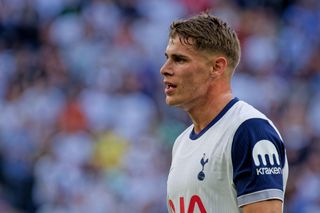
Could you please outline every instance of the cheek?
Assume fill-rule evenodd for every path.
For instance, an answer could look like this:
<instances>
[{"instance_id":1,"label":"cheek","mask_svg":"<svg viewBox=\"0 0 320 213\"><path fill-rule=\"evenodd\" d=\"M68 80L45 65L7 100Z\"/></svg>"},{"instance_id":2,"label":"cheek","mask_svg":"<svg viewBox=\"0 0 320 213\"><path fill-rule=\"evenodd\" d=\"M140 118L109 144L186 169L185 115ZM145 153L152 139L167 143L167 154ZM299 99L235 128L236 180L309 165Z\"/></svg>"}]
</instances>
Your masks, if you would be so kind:
<instances>
[{"instance_id":1,"label":"cheek","mask_svg":"<svg viewBox=\"0 0 320 213\"><path fill-rule=\"evenodd\" d=\"M179 70L179 72L177 72L181 75L179 76L181 88L182 89L188 93L193 94L197 91L203 89L207 83L209 78L210 78L207 68L205 68L201 66L189 66L184 69Z\"/></svg>"},{"instance_id":2,"label":"cheek","mask_svg":"<svg viewBox=\"0 0 320 213\"><path fill-rule=\"evenodd\" d=\"M207 76L192 73L188 73L190 74L185 75L183 79L183 82L184 86L190 89L194 89L194 90L198 89L206 84L208 77L205 77Z\"/></svg>"},{"instance_id":3,"label":"cheek","mask_svg":"<svg viewBox=\"0 0 320 213\"><path fill-rule=\"evenodd\" d=\"M188 91L189 92L193 90L198 87L198 85L196 77L192 75L187 75L189 76L184 76L184 78L182 78L181 87L184 91Z\"/></svg>"},{"instance_id":4,"label":"cheek","mask_svg":"<svg viewBox=\"0 0 320 213\"><path fill-rule=\"evenodd\" d=\"M202 90L201 85L196 78L192 78L192 76L188 76L185 80L184 78L183 84L182 84L178 93L178 94L182 95L180 96L185 98L183 99L190 99L190 100L194 98L199 96Z\"/></svg>"},{"instance_id":5,"label":"cheek","mask_svg":"<svg viewBox=\"0 0 320 213\"><path fill-rule=\"evenodd\" d=\"M208 89L209 91L210 87L208 83L208 79L203 77L197 76L193 78L190 78L188 84L185 86L187 87L185 90L192 99L200 97L205 96L208 94Z\"/></svg>"}]
</instances>

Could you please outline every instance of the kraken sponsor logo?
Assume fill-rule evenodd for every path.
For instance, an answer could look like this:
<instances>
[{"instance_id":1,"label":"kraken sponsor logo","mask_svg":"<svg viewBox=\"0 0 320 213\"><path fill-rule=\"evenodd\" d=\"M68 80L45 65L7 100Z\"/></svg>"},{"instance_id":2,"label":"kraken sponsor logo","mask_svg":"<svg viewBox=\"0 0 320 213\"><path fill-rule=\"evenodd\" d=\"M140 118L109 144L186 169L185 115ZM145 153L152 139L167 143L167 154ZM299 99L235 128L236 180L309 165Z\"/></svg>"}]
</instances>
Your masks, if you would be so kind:
<instances>
[{"instance_id":1,"label":"kraken sponsor logo","mask_svg":"<svg viewBox=\"0 0 320 213\"><path fill-rule=\"evenodd\" d=\"M256 143L253 149L252 154L253 160L256 167L256 171L257 175L272 175L281 174L282 170L280 166L280 160L278 152L274 144L271 142L267 140L261 140Z\"/></svg>"},{"instance_id":2,"label":"kraken sponsor logo","mask_svg":"<svg viewBox=\"0 0 320 213\"><path fill-rule=\"evenodd\" d=\"M282 171L281 167L273 167L269 168L267 167L263 167L261 168L256 168L256 171L257 175L264 175L277 174L281 174L282 172Z\"/></svg>"}]
</instances>

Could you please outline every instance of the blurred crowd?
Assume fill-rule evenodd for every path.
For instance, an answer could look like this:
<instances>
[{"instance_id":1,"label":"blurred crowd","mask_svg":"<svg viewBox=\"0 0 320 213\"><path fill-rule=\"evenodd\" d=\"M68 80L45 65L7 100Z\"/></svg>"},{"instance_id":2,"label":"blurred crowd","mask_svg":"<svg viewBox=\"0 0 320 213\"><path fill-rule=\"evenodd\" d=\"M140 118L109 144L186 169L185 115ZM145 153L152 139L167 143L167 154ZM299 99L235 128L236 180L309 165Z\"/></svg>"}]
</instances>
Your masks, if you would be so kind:
<instances>
[{"instance_id":1,"label":"blurred crowd","mask_svg":"<svg viewBox=\"0 0 320 213\"><path fill-rule=\"evenodd\" d=\"M171 148L175 138L190 123L185 113L165 105L161 78L158 70L165 59L164 55L169 25L174 19L188 16L209 8L217 15L230 23L238 32L242 47L242 58L233 80L233 91L236 96L252 104L269 116L281 132L286 145L290 169L285 205L285 213L312 213L320 211L320 1L314 0L144 0L0 0L0 212L11 213L104 213L108 212L153 213L166 213L166 180L171 158Z\"/></svg>"}]
</instances>

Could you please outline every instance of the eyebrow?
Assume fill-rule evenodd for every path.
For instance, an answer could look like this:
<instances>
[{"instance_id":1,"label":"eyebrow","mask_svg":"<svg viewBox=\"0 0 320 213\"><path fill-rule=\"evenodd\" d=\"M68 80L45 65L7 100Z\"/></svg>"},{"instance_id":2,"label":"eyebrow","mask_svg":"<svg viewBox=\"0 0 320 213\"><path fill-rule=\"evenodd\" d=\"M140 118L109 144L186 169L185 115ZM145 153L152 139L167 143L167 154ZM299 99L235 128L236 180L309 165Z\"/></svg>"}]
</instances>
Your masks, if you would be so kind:
<instances>
[{"instance_id":1,"label":"eyebrow","mask_svg":"<svg viewBox=\"0 0 320 213\"><path fill-rule=\"evenodd\" d=\"M173 58L177 58L188 59L188 57L184 55L180 54L172 54L171 57ZM169 58L169 56L166 52L165 54L165 57L168 58Z\"/></svg>"}]
</instances>

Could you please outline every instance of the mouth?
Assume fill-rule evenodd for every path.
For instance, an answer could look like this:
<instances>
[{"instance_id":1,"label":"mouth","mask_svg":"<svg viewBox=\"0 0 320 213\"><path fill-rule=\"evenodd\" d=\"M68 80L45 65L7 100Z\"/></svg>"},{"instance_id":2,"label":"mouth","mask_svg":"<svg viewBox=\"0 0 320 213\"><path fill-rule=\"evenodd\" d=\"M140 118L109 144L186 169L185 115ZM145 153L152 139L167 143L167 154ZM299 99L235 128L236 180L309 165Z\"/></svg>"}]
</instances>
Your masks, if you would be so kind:
<instances>
[{"instance_id":1,"label":"mouth","mask_svg":"<svg viewBox=\"0 0 320 213\"><path fill-rule=\"evenodd\" d=\"M173 84L169 83L167 84L165 84L165 88L167 89L176 88L177 86Z\"/></svg>"},{"instance_id":2,"label":"mouth","mask_svg":"<svg viewBox=\"0 0 320 213\"><path fill-rule=\"evenodd\" d=\"M166 81L164 82L165 84L165 94L168 95L172 95L176 89L177 87L177 85Z\"/></svg>"}]
</instances>

